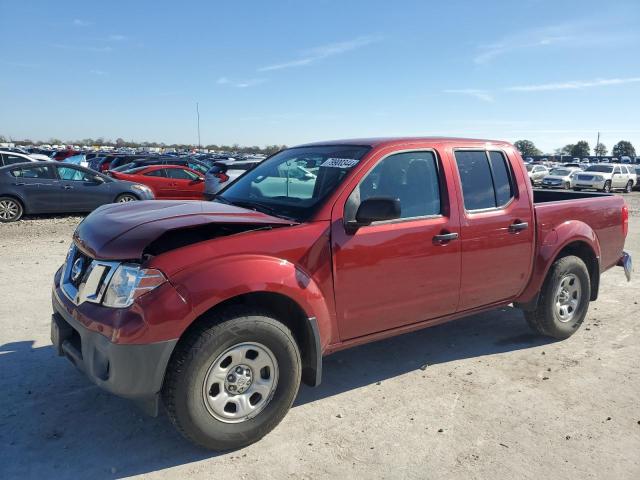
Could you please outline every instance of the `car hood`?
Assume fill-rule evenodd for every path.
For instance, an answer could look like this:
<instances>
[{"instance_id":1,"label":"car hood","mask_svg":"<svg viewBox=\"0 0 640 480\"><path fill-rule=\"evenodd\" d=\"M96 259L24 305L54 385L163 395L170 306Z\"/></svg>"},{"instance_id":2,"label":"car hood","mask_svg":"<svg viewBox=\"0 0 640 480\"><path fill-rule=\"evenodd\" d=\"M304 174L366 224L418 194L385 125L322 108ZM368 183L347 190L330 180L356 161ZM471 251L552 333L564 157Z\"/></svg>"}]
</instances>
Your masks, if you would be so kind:
<instances>
[{"instance_id":1,"label":"car hood","mask_svg":"<svg viewBox=\"0 0 640 480\"><path fill-rule=\"evenodd\" d=\"M80 223L74 234L74 242L91 257L106 260L141 260L146 248L165 234L172 233L180 237L180 230L194 230L204 226L209 231L216 225L233 227L223 230L237 232L246 226L246 230L269 227L292 225L294 222L255 211L216 202L194 201L162 201L155 200L104 205L93 212ZM220 235L208 233L213 238Z\"/></svg>"}]
</instances>

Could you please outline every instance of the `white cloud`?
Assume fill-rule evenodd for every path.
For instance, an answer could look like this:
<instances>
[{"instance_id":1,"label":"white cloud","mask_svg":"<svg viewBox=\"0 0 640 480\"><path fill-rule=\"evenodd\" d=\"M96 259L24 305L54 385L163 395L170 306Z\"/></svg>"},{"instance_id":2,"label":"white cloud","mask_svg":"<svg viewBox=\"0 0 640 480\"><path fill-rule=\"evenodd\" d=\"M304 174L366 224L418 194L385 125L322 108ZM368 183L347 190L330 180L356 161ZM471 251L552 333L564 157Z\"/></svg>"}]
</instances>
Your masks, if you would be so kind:
<instances>
[{"instance_id":1,"label":"white cloud","mask_svg":"<svg viewBox=\"0 0 640 480\"><path fill-rule=\"evenodd\" d=\"M616 85L620 85L640 82L640 77L632 77L628 78L621 78L599 79L583 81L570 81L555 83L540 84L532 85L514 86L506 88L507 91L525 92L544 91L579 89Z\"/></svg>"},{"instance_id":2,"label":"white cloud","mask_svg":"<svg viewBox=\"0 0 640 480\"><path fill-rule=\"evenodd\" d=\"M77 19L77 18L73 20L73 25L76 26L83 27L91 25L91 22L86 21L81 19Z\"/></svg>"},{"instance_id":3,"label":"white cloud","mask_svg":"<svg viewBox=\"0 0 640 480\"><path fill-rule=\"evenodd\" d=\"M478 46L476 54L472 60L477 64L486 64L498 57L506 54L537 49L562 48L582 48L593 47L600 48L606 46L618 46L638 40L638 35L623 28L613 28L611 24L607 26L611 30L604 30L602 25L606 25L601 18L595 21L588 19L578 20L573 22L531 29L525 29L516 34L505 36L492 43Z\"/></svg>"},{"instance_id":4,"label":"white cloud","mask_svg":"<svg viewBox=\"0 0 640 480\"><path fill-rule=\"evenodd\" d=\"M470 96L482 101L487 102L492 102L495 98L485 90L477 89L447 89L442 91L445 93L458 94Z\"/></svg>"},{"instance_id":5,"label":"white cloud","mask_svg":"<svg viewBox=\"0 0 640 480\"><path fill-rule=\"evenodd\" d=\"M351 40L329 44L313 48L304 52L300 58L282 63L274 64L259 68L258 71L270 71L309 65L326 58L338 55L361 48L381 40L381 37L371 36L362 36Z\"/></svg>"},{"instance_id":6,"label":"white cloud","mask_svg":"<svg viewBox=\"0 0 640 480\"><path fill-rule=\"evenodd\" d=\"M246 88L256 86L267 81L263 78L256 78L240 81L233 81L225 77L221 77L215 82L219 85L229 85L238 88Z\"/></svg>"}]
</instances>

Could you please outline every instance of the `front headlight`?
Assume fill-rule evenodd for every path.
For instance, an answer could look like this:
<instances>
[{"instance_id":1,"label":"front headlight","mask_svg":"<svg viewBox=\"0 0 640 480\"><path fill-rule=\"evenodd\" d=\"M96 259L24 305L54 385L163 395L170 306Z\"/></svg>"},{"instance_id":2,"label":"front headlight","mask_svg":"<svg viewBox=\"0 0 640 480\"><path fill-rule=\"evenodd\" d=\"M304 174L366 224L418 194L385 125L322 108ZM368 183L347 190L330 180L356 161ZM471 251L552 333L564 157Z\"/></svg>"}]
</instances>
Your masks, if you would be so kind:
<instances>
[{"instance_id":1,"label":"front headlight","mask_svg":"<svg viewBox=\"0 0 640 480\"><path fill-rule=\"evenodd\" d=\"M147 186L145 185L139 184L135 184L130 187L133 189L142 192L149 195L153 196L152 190Z\"/></svg>"},{"instance_id":2,"label":"front headlight","mask_svg":"<svg viewBox=\"0 0 640 480\"><path fill-rule=\"evenodd\" d=\"M598 175L594 175L593 177L594 181L598 181L599 182L604 180L604 177Z\"/></svg>"},{"instance_id":3,"label":"front headlight","mask_svg":"<svg viewBox=\"0 0 640 480\"><path fill-rule=\"evenodd\" d=\"M124 308L129 306L139 297L151 291L164 283L166 279L162 273L156 269L144 269L136 264L122 264L116 270L111 278L104 295L103 304L108 307L119 308Z\"/></svg>"}]
</instances>

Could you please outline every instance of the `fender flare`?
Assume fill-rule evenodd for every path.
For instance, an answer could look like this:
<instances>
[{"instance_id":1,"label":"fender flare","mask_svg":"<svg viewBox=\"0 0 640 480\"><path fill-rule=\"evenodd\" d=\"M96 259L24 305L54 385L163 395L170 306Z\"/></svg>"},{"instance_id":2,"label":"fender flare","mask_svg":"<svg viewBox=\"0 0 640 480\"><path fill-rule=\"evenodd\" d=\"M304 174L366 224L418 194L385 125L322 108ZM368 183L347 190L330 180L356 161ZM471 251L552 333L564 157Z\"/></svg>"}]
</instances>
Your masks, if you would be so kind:
<instances>
[{"instance_id":1,"label":"fender flare","mask_svg":"<svg viewBox=\"0 0 640 480\"><path fill-rule=\"evenodd\" d=\"M597 298L597 290L599 286L601 247L596 234L588 224L578 220L569 220L553 228L538 238L538 245L530 282L514 302L522 308L527 309L536 308L539 294L550 269L555 260L562 251L572 244L577 243L585 244L594 254L597 268L590 268L592 287L592 300L595 300L594 293Z\"/></svg>"},{"instance_id":2,"label":"fender flare","mask_svg":"<svg viewBox=\"0 0 640 480\"><path fill-rule=\"evenodd\" d=\"M261 293L272 293L285 297L295 303L303 313L307 323L304 327L309 338L303 347L308 360L303 367L303 382L313 386L320 384L323 353L336 333L330 310L325 299L325 295L310 274L287 260L261 255L235 255L217 259L179 273L171 280L175 288L191 307L191 312L187 322L183 323L180 335L203 314L221 304L243 295Z\"/></svg>"}]
</instances>

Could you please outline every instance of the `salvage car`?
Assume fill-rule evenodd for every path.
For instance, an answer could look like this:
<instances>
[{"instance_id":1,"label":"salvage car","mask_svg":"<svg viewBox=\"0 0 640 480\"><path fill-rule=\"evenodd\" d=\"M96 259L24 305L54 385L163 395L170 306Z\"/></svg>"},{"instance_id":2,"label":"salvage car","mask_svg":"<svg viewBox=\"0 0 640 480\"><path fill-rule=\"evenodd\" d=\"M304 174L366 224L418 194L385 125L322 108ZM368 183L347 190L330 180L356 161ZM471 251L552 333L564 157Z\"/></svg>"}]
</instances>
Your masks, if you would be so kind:
<instances>
[{"instance_id":1,"label":"salvage car","mask_svg":"<svg viewBox=\"0 0 640 480\"><path fill-rule=\"evenodd\" d=\"M210 202L159 201L100 207L77 226L65 262L53 277L51 338L57 354L66 356L96 384L110 392L137 401L148 413L157 414L162 401L172 422L185 437L203 447L221 451L251 444L275 428L292 406L301 381L314 387L321 382L323 356L340 350L512 304L522 309L529 325L536 333L560 340L573 335L584 321L590 302L598 298L601 273L619 264L630 278L632 257L623 250L628 228L628 210L622 196L532 189L522 158L511 144L499 141L443 138L393 138L314 143L282 150L236 180Z\"/></svg>"},{"instance_id":2,"label":"salvage car","mask_svg":"<svg viewBox=\"0 0 640 480\"><path fill-rule=\"evenodd\" d=\"M633 188L635 174L630 171L630 167L624 165L600 164L590 166L574 177L573 190L578 191L586 189L593 189L608 193L615 189L624 191L630 193Z\"/></svg>"},{"instance_id":3,"label":"salvage car","mask_svg":"<svg viewBox=\"0 0 640 480\"><path fill-rule=\"evenodd\" d=\"M572 182L576 174L582 170L576 167L557 167L550 170L548 175L543 178L541 185L544 188L557 188L570 189L572 186Z\"/></svg>"},{"instance_id":4,"label":"salvage car","mask_svg":"<svg viewBox=\"0 0 640 480\"><path fill-rule=\"evenodd\" d=\"M533 164L527 164L526 168L531 185L535 185L541 183L544 177L549 174L549 170L546 166Z\"/></svg>"},{"instance_id":5,"label":"salvage car","mask_svg":"<svg viewBox=\"0 0 640 480\"><path fill-rule=\"evenodd\" d=\"M259 164L263 159L258 157L257 159L241 160L228 160L216 161L212 167L205 173L205 180L204 195L205 199L212 200L220 191L239 177Z\"/></svg>"},{"instance_id":6,"label":"salvage car","mask_svg":"<svg viewBox=\"0 0 640 480\"><path fill-rule=\"evenodd\" d=\"M0 168L0 222L11 222L19 220L25 214L64 213L74 213L89 212L102 205L113 202L122 203L138 200L146 200L154 198L151 190L144 185L128 182L114 180L107 176L76 165L68 165L61 162L39 162L23 163Z\"/></svg>"},{"instance_id":7,"label":"salvage car","mask_svg":"<svg viewBox=\"0 0 640 480\"><path fill-rule=\"evenodd\" d=\"M170 165L152 165L150 166L143 166L123 171L110 171L109 175L117 179L130 181L146 185L153 191L155 198L168 200L173 199L188 199L203 200L204 178L201 173L186 167Z\"/></svg>"}]
</instances>

